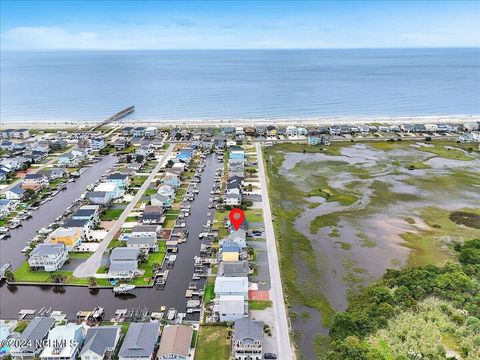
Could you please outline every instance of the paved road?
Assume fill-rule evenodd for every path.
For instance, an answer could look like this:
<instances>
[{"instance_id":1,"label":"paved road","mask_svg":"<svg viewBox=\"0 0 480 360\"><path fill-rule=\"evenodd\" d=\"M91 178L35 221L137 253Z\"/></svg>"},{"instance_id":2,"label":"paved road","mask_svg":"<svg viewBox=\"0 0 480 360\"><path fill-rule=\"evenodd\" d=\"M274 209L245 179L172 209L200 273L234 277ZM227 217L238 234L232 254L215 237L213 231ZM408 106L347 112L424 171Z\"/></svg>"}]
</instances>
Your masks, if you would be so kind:
<instances>
[{"instance_id":1,"label":"paved road","mask_svg":"<svg viewBox=\"0 0 480 360\"><path fill-rule=\"evenodd\" d=\"M101 265L101 262L103 254L107 249L109 244L121 227L132 210L143 195L159 170L164 166L174 147L173 143L167 150L141 187L110 230L100 244L98 248L90 258L79 266L77 268L72 274L76 277L89 277L94 276Z\"/></svg>"},{"instance_id":2,"label":"paved road","mask_svg":"<svg viewBox=\"0 0 480 360\"><path fill-rule=\"evenodd\" d=\"M294 359L295 355L292 350L289 334L289 329L280 274L279 263L275 236L273 228L272 218L267 188L266 176L265 172L262 152L260 143L256 143L260 184L263 199L262 203L263 209L265 227L265 231L269 263L270 278L271 284L270 295L273 303L274 321L275 327L277 334L277 347L280 360Z\"/></svg>"}]
</instances>

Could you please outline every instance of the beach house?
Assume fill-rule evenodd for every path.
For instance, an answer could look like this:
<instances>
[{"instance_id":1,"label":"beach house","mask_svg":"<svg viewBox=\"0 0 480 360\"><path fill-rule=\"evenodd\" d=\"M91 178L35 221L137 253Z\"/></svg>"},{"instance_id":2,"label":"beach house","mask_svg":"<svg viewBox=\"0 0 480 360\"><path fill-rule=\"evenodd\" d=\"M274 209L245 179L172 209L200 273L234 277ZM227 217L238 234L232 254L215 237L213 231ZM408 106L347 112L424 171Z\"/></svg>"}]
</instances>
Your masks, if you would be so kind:
<instances>
[{"instance_id":1,"label":"beach house","mask_svg":"<svg viewBox=\"0 0 480 360\"><path fill-rule=\"evenodd\" d=\"M164 327L161 335L159 347L156 358L162 360L185 360L189 358L191 344L192 340L193 330L191 326L185 325L168 325Z\"/></svg>"},{"instance_id":2,"label":"beach house","mask_svg":"<svg viewBox=\"0 0 480 360\"><path fill-rule=\"evenodd\" d=\"M121 326L98 326L96 327L90 327L87 331L84 341L84 344L79 355L82 360L99 360L112 359L121 336Z\"/></svg>"},{"instance_id":3,"label":"beach house","mask_svg":"<svg viewBox=\"0 0 480 360\"><path fill-rule=\"evenodd\" d=\"M232 341L232 346L233 358L237 360L262 360L263 356L263 349L264 333L263 329L264 323L261 321L257 321L246 318L242 318L235 321L234 328L234 333Z\"/></svg>"},{"instance_id":4,"label":"beach house","mask_svg":"<svg viewBox=\"0 0 480 360\"><path fill-rule=\"evenodd\" d=\"M70 228L59 227L52 232L45 241L46 244L64 244L68 251L72 251L78 248L82 241L83 233L81 229L72 227Z\"/></svg>"},{"instance_id":5,"label":"beach house","mask_svg":"<svg viewBox=\"0 0 480 360\"><path fill-rule=\"evenodd\" d=\"M156 322L139 322L135 323L131 323L118 354L118 360L149 360L153 357L155 348L158 342L160 327L160 323Z\"/></svg>"},{"instance_id":6,"label":"beach house","mask_svg":"<svg viewBox=\"0 0 480 360\"><path fill-rule=\"evenodd\" d=\"M28 359L32 359L38 356L44 348L44 341L47 337L50 330L55 325L55 320L50 317L36 317L31 321L30 321L22 333L18 336L17 340L11 348L10 350L10 354L13 358Z\"/></svg>"},{"instance_id":7,"label":"beach house","mask_svg":"<svg viewBox=\"0 0 480 360\"><path fill-rule=\"evenodd\" d=\"M215 279L215 294L217 298L223 295L239 295L243 296L244 300L248 300L248 277L227 277L217 276Z\"/></svg>"},{"instance_id":8,"label":"beach house","mask_svg":"<svg viewBox=\"0 0 480 360\"><path fill-rule=\"evenodd\" d=\"M66 247L62 242L57 244L39 244L30 254L28 261L30 267L34 270L39 270L52 272L57 271L61 268L68 259L68 252Z\"/></svg>"},{"instance_id":9,"label":"beach house","mask_svg":"<svg viewBox=\"0 0 480 360\"><path fill-rule=\"evenodd\" d=\"M40 355L40 360L74 360L76 359L84 340L86 332L86 327L82 324L68 323L65 325L59 325L50 330L46 342L47 346L43 350Z\"/></svg>"}]
</instances>

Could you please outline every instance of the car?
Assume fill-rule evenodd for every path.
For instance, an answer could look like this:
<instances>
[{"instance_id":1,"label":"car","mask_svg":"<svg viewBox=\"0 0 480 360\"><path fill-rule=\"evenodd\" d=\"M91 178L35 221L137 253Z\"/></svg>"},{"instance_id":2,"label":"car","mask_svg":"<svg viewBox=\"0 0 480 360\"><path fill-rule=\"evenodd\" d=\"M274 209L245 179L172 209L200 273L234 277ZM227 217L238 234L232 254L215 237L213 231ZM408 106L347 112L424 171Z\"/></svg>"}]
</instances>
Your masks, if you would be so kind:
<instances>
[{"instance_id":1,"label":"car","mask_svg":"<svg viewBox=\"0 0 480 360\"><path fill-rule=\"evenodd\" d=\"M264 359L277 359L277 355L273 353L265 353L264 355Z\"/></svg>"}]
</instances>

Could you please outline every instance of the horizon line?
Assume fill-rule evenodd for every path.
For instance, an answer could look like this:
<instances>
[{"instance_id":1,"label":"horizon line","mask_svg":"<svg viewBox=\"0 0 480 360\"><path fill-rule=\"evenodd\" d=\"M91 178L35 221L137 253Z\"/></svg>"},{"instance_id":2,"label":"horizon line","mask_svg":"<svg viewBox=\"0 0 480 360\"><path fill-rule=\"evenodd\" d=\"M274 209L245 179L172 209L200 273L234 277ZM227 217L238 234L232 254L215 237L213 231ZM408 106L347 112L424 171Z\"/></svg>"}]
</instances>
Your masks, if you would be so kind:
<instances>
[{"instance_id":1,"label":"horizon line","mask_svg":"<svg viewBox=\"0 0 480 360\"><path fill-rule=\"evenodd\" d=\"M24 48L26 49L18 48L0 48L0 52L9 51L23 52L32 51L113 51L273 51L288 50L286 51L307 50L384 50L407 49L480 49L480 45L473 45L471 46L411 46L389 47L325 47L311 48L307 47L291 48L161 48L163 49L155 48L140 48L136 49L126 48L81 48L77 49L65 48Z\"/></svg>"}]
</instances>

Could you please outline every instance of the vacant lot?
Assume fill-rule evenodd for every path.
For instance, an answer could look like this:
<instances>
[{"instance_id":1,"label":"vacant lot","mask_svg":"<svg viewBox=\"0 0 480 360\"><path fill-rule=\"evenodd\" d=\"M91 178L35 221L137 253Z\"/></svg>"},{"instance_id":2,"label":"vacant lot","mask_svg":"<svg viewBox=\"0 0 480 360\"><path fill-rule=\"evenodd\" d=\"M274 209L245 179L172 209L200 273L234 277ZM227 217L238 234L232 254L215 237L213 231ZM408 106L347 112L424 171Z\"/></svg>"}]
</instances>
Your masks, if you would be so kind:
<instances>
[{"instance_id":1,"label":"vacant lot","mask_svg":"<svg viewBox=\"0 0 480 360\"><path fill-rule=\"evenodd\" d=\"M230 340L228 337L228 327L218 326L201 326L198 334L198 338L195 356L195 360L225 360L230 358Z\"/></svg>"}]
</instances>

